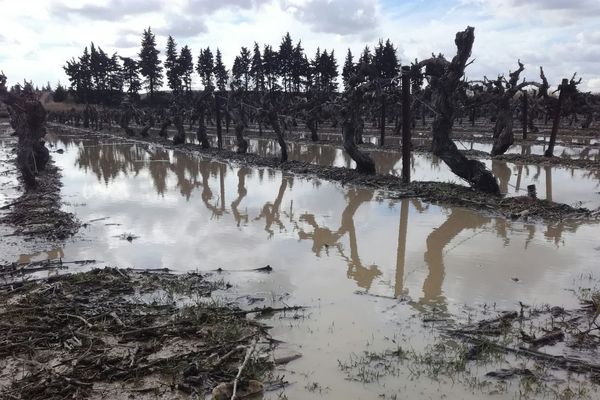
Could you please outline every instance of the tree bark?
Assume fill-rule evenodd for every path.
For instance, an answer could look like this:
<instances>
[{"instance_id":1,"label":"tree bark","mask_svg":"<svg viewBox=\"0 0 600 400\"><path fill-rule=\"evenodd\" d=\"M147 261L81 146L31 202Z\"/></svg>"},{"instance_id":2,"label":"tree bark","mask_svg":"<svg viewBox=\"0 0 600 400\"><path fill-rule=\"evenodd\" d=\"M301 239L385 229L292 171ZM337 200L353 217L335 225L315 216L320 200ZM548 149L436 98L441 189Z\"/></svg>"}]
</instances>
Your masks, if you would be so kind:
<instances>
[{"instance_id":1,"label":"tree bark","mask_svg":"<svg viewBox=\"0 0 600 400\"><path fill-rule=\"evenodd\" d=\"M545 157L553 157L553 152L560 123L563 101L564 103L564 97L565 89L568 85L568 79L563 79L561 86L557 104L556 106L552 128L549 145L544 154Z\"/></svg>"},{"instance_id":2,"label":"tree bark","mask_svg":"<svg viewBox=\"0 0 600 400\"><path fill-rule=\"evenodd\" d=\"M184 144L186 139L184 124L182 113L178 112L176 112L173 118L173 122L176 128L177 132L174 136L173 139L173 144L176 145Z\"/></svg>"},{"instance_id":3,"label":"tree bark","mask_svg":"<svg viewBox=\"0 0 600 400\"><path fill-rule=\"evenodd\" d=\"M205 112L203 108L199 110L198 122L199 124L197 130L197 138L200 143L202 148L206 149L210 148L210 143L208 139L206 127L205 122Z\"/></svg>"},{"instance_id":4,"label":"tree bark","mask_svg":"<svg viewBox=\"0 0 600 400\"><path fill-rule=\"evenodd\" d=\"M268 110L268 116L269 122L277 137L277 141L280 147L281 153L281 157L280 159L282 163L288 161L288 155L286 143L284 138L284 134L282 130L279 122L279 118L277 114L274 110Z\"/></svg>"},{"instance_id":5,"label":"tree bark","mask_svg":"<svg viewBox=\"0 0 600 400\"><path fill-rule=\"evenodd\" d=\"M455 174L464 179L478 190L499 195L499 186L494 176L481 161L467 159L458 149L456 145L451 139L452 130L457 106L457 92L463 76L467 61L470 56L474 39L474 28L469 27L465 30L456 34L455 43L457 47L457 54L450 63L442 57L435 57L420 63L420 67L427 66L426 73L431 76L432 101L432 107L436 112L432 126L432 152L446 163Z\"/></svg>"},{"instance_id":6,"label":"tree bark","mask_svg":"<svg viewBox=\"0 0 600 400\"><path fill-rule=\"evenodd\" d=\"M344 121L342 125L343 133L343 145L345 150L348 154L356 163L356 170L361 173L368 174L375 174L376 172L374 161L372 160L370 156L360 151L356 145L354 140L357 128L355 118L349 118Z\"/></svg>"},{"instance_id":7,"label":"tree bark","mask_svg":"<svg viewBox=\"0 0 600 400\"><path fill-rule=\"evenodd\" d=\"M216 126L217 142L217 146L219 150L222 150L222 142L221 111L221 104L220 99L217 95L215 98L216 120Z\"/></svg>"}]
</instances>

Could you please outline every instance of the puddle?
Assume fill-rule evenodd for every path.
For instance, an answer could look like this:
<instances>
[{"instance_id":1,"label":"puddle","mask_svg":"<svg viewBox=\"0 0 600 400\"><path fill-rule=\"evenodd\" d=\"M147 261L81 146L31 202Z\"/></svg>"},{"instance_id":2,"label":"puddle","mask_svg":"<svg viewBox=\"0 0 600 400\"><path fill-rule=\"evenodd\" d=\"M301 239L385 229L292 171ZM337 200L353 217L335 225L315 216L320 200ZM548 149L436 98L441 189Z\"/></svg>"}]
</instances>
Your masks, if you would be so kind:
<instances>
[{"instance_id":1,"label":"puddle","mask_svg":"<svg viewBox=\"0 0 600 400\"><path fill-rule=\"evenodd\" d=\"M309 310L278 315L264 322L273 326L272 336L289 343L304 356L280 371L291 384L284 393L289 398L362 399L378 397L391 398L398 393L407 398L483 398L493 390L418 377L405 368L372 384L349 380L340 367L352 354L367 350L380 351L401 344L404 349L422 349L431 342L436 330L420 321L428 314L461 313L465 306L474 307L486 304L499 310L518 308L517 303L576 306L575 298L564 290L578 286L582 278L596 272L600 231L598 224L561 223L538 224L488 217L468 210L426 204L416 199L391 201L379 192L313 179L295 177L270 169L239 166L193 157L157 147L123 143L102 144L58 136L53 145L66 151L54 158L63 171L65 208L87 223L76 242L68 242L63 249L52 249L47 256L70 260L97 259L100 265L152 268L170 267L178 271L225 269L224 278L235 285L235 293L252 305L307 305ZM557 200L586 201L585 193L598 185L597 177L585 177L579 170L537 167L519 167L500 162L489 163L493 170L504 179L503 189L539 182L538 193ZM289 155L325 165L344 165L349 161L333 147L322 146L316 154L313 146L293 144ZM445 166L428 156L415 155L412 161L414 178L446 180ZM393 171L399 161L393 153L381 152L377 163ZM272 273L238 272L268 265L274 269ZM261 153L261 141L252 142L253 150ZM122 241L123 234L136 239ZM391 296L402 297L405 301L386 298Z\"/></svg>"}]
</instances>

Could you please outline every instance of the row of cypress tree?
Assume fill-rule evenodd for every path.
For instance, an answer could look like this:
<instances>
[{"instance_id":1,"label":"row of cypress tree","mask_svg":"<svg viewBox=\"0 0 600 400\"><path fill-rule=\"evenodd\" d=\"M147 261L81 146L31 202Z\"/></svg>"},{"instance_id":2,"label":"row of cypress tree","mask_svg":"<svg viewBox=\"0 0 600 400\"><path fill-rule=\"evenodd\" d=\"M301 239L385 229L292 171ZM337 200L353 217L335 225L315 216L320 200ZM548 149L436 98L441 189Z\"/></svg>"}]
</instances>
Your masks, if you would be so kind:
<instances>
[{"instance_id":1,"label":"row of cypress tree","mask_svg":"<svg viewBox=\"0 0 600 400\"><path fill-rule=\"evenodd\" d=\"M151 100L165 83L171 91L178 94L191 94L194 71L198 74L203 87L211 86L223 91L233 88L246 91L281 91L292 93L313 90L327 92L338 91L338 64L333 50L329 51L318 49L312 58L307 57L300 41L294 44L289 32L282 38L278 50L267 44L261 48L256 42L252 50L242 46L230 69L225 66L221 52L218 47L214 55L210 47L201 49L195 61L189 47L185 44L179 51L174 37L168 36L164 63L159 56L161 52L157 47L155 34L149 28L143 31L140 50L137 58L119 56L116 52L110 55L93 43L84 49L82 55L66 62L64 69L70 83L69 89L77 101L106 104L118 104L125 92L137 99L142 88L146 88ZM349 48L342 70L343 87L348 87L350 77L361 65L368 73L368 79L393 78L398 75L399 65L396 49L389 39L378 43L373 52L367 45L356 63Z\"/></svg>"}]
</instances>

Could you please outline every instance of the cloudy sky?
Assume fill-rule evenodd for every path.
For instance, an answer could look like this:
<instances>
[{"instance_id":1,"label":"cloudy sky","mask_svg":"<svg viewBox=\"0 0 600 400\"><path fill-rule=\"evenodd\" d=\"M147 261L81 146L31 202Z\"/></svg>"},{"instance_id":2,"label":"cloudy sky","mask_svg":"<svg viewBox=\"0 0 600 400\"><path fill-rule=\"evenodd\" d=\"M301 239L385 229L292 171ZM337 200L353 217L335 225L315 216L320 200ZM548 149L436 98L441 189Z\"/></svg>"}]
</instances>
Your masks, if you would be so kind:
<instances>
[{"instance_id":1,"label":"cloudy sky","mask_svg":"<svg viewBox=\"0 0 600 400\"><path fill-rule=\"evenodd\" d=\"M407 62L439 52L451 57L454 53L454 34L468 25L475 26L474 62L467 71L469 78L494 77L515 68L518 57L526 64L525 78L537 78L539 65L543 65L551 84L577 71L583 78L582 90L600 91L600 0L168 0L0 0L0 67L12 83L27 78L38 84L68 82L61 67L67 59L80 54L83 48L92 41L109 53L116 51L122 56L134 56L138 51L141 33L149 25L157 35L159 47L164 50L167 35L172 34L179 45L190 45L195 58L202 47L220 48L229 67L241 46L251 47L254 42L276 45L288 30L294 41L301 39L306 52L312 57L317 47L335 49L340 65L348 47L356 54L367 44L371 46L381 38L390 38L398 48L401 60Z\"/></svg>"}]
</instances>

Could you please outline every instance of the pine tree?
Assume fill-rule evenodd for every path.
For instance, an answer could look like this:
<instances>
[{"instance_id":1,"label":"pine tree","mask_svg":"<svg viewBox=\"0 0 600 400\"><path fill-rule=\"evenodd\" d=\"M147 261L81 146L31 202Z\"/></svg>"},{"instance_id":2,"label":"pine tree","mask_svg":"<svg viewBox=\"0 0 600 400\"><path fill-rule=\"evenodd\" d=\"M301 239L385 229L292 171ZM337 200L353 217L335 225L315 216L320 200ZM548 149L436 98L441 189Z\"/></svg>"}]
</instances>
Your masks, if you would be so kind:
<instances>
[{"instance_id":1,"label":"pine tree","mask_svg":"<svg viewBox=\"0 0 600 400\"><path fill-rule=\"evenodd\" d=\"M356 69L358 71L362 74L366 76L366 79L373 79L373 56L369 47L366 45L361 55L357 64Z\"/></svg>"},{"instance_id":2,"label":"pine tree","mask_svg":"<svg viewBox=\"0 0 600 400\"><path fill-rule=\"evenodd\" d=\"M330 55L325 49L320 57L320 61L318 64L320 76L320 89L327 92L331 92L337 90L337 78L339 74L337 62L335 58L334 50L332 50Z\"/></svg>"},{"instance_id":3,"label":"pine tree","mask_svg":"<svg viewBox=\"0 0 600 400\"><path fill-rule=\"evenodd\" d=\"M156 40L155 36L151 31L150 27L144 31L141 44L141 50L139 54L140 60L139 62L141 75L146 79L146 84L152 98L154 95L154 91L162 85L162 66L158 56L160 52L156 47Z\"/></svg>"},{"instance_id":4,"label":"pine tree","mask_svg":"<svg viewBox=\"0 0 600 400\"><path fill-rule=\"evenodd\" d=\"M273 50L270 45L265 45L263 51L263 70L267 85L270 92L271 92L277 89L277 82L279 67L279 58L277 52Z\"/></svg>"},{"instance_id":5,"label":"pine tree","mask_svg":"<svg viewBox=\"0 0 600 400\"><path fill-rule=\"evenodd\" d=\"M216 53L216 59L214 69L214 73L216 80L216 84L217 88L221 91L225 91L227 87L228 77L228 72L222 60L222 55L218 47Z\"/></svg>"},{"instance_id":6,"label":"pine tree","mask_svg":"<svg viewBox=\"0 0 600 400\"><path fill-rule=\"evenodd\" d=\"M105 71L106 69L106 78L105 85L106 83L105 93L102 97L103 104L117 104L121 101L124 81L123 78L122 70L117 53L113 53L111 57L102 58L106 61Z\"/></svg>"},{"instance_id":7,"label":"pine tree","mask_svg":"<svg viewBox=\"0 0 600 400\"><path fill-rule=\"evenodd\" d=\"M375 51L375 55L373 58L373 66L379 78L388 79L392 79L398 76L399 70L399 64L395 48L388 38L385 43L381 39Z\"/></svg>"},{"instance_id":8,"label":"pine tree","mask_svg":"<svg viewBox=\"0 0 600 400\"><path fill-rule=\"evenodd\" d=\"M139 92L141 89L141 82L139 76L139 65L137 61L131 58L127 57L121 57L122 65L122 77L124 82L127 87L127 93L136 99L139 98Z\"/></svg>"},{"instance_id":9,"label":"pine tree","mask_svg":"<svg viewBox=\"0 0 600 400\"><path fill-rule=\"evenodd\" d=\"M183 86L183 90L188 94L191 93L192 75L194 71L193 57L191 51L186 44L181 50L180 54L177 61L178 69L179 70Z\"/></svg>"},{"instance_id":10,"label":"pine tree","mask_svg":"<svg viewBox=\"0 0 600 400\"><path fill-rule=\"evenodd\" d=\"M384 51L384 73L387 78L395 78L399 76L400 72L400 61L397 55L397 49L393 45L389 39L387 39L385 44Z\"/></svg>"},{"instance_id":11,"label":"pine tree","mask_svg":"<svg viewBox=\"0 0 600 400\"><path fill-rule=\"evenodd\" d=\"M283 82L283 88L286 92L291 89L291 85L292 81L291 76L293 61L293 52L294 50L292 40L289 31L283 38L280 46L278 54L279 68L279 72L282 78Z\"/></svg>"},{"instance_id":12,"label":"pine tree","mask_svg":"<svg viewBox=\"0 0 600 400\"><path fill-rule=\"evenodd\" d=\"M354 74L355 70L355 67L352 53L350 49L348 49L347 55L345 61L342 71L342 75L344 86L347 90L349 86L349 81L350 77Z\"/></svg>"},{"instance_id":13,"label":"pine tree","mask_svg":"<svg viewBox=\"0 0 600 400\"><path fill-rule=\"evenodd\" d=\"M59 81L53 93L53 101L58 102L62 102L66 100L68 94L66 89L62 86L60 82ZM49 87L49 82L48 85Z\"/></svg>"},{"instance_id":14,"label":"pine tree","mask_svg":"<svg viewBox=\"0 0 600 400\"><path fill-rule=\"evenodd\" d=\"M209 46L205 49L200 51L197 62L197 66L196 69L201 78L202 83L206 89L206 87L213 87L213 80L212 76L215 68L213 55Z\"/></svg>"},{"instance_id":15,"label":"pine tree","mask_svg":"<svg viewBox=\"0 0 600 400\"><path fill-rule=\"evenodd\" d=\"M292 58L291 69L290 73L291 83L293 84L293 88L296 92L300 92L301 88L301 84L307 84L308 80L309 68L310 67L305 55L300 40L293 49Z\"/></svg>"},{"instance_id":16,"label":"pine tree","mask_svg":"<svg viewBox=\"0 0 600 400\"><path fill-rule=\"evenodd\" d=\"M166 59L164 64L167 80L167 85L172 91L176 93L180 91L181 87L182 72L179 67L180 67L177 51L177 46L172 36L169 36L167 42L166 55Z\"/></svg>"},{"instance_id":17,"label":"pine tree","mask_svg":"<svg viewBox=\"0 0 600 400\"><path fill-rule=\"evenodd\" d=\"M80 102L85 102L89 101L93 89L92 76L90 64L90 55L87 47L85 47L82 55L78 59L72 58L63 68L68 77L71 84L70 90L75 93L76 100Z\"/></svg>"},{"instance_id":18,"label":"pine tree","mask_svg":"<svg viewBox=\"0 0 600 400\"><path fill-rule=\"evenodd\" d=\"M243 87L245 91L248 91L250 78L250 68L251 64L250 53L246 47L242 47L239 56L236 56L232 70L232 74L236 85Z\"/></svg>"},{"instance_id":19,"label":"pine tree","mask_svg":"<svg viewBox=\"0 0 600 400\"><path fill-rule=\"evenodd\" d=\"M314 57L310 62L310 67L312 78L313 86L317 91L321 90L321 52L319 46Z\"/></svg>"},{"instance_id":20,"label":"pine tree","mask_svg":"<svg viewBox=\"0 0 600 400\"><path fill-rule=\"evenodd\" d=\"M252 65L252 61L250 58L250 52L247 47L243 47L240 51L240 61L242 68L243 72L244 90L247 92L250 85L250 66Z\"/></svg>"},{"instance_id":21,"label":"pine tree","mask_svg":"<svg viewBox=\"0 0 600 400\"><path fill-rule=\"evenodd\" d=\"M265 88L265 81L264 76L263 61L258 43L254 43L253 55L250 70L250 74L255 85L255 90L258 92L263 92Z\"/></svg>"}]
</instances>

